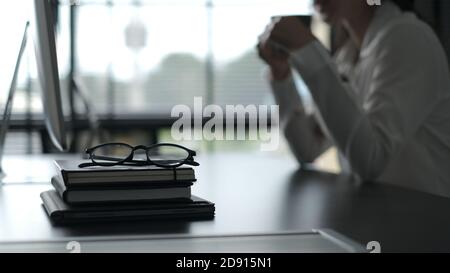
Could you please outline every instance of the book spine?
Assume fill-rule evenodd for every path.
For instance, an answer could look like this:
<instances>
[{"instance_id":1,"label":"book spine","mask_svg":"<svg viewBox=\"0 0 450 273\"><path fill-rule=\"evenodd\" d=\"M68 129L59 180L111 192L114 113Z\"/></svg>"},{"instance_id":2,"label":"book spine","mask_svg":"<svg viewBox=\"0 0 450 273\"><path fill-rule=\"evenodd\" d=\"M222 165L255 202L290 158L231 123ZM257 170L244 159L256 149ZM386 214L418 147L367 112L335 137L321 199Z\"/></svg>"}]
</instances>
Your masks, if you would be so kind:
<instances>
[{"instance_id":1,"label":"book spine","mask_svg":"<svg viewBox=\"0 0 450 273\"><path fill-rule=\"evenodd\" d=\"M56 170L57 175L62 179L63 183L67 186L68 176L67 172L63 169L61 168L60 164L56 161L54 161L54 165Z\"/></svg>"},{"instance_id":2,"label":"book spine","mask_svg":"<svg viewBox=\"0 0 450 273\"><path fill-rule=\"evenodd\" d=\"M60 184L57 181L58 178L52 178L52 179L51 183L54 188L58 194L63 200L63 201L67 203L67 193L68 193L67 189L62 188Z\"/></svg>"},{"instance_id":3,"label":"book spine","mask_svg":"<svg viewBox=\"0 0 450 273\"><path fill-rule=\"evenodd\" d=\"M50 216L52 216L60 211L64 210L59 204L57 200L54 200L52 193L52 191L47 191L49 192L44 192L41 194L41 198L42 200L46 205L44 206L47 212Z\"/></svg>"},{"instance_id":4,"label":"book spine","mask_svg":"<svg viewBox=\"0 0 450 273\"><path fill-rule=\"evenodd\" d=\"M67 172L63 170L61 170L58 174L60 178L66 187L70 186L69 185L69 180Z\"/></svg>"},{"instance_id":5,"label":"book spine","mask_svg":"<svg viewBox=\"0 0 450 273\"><path fill-rule=\"evenodd\" d=\"M51 216L54 208L55 210L57 207L57 206L53 201L52 199L48 198L48 192L42 192L40 196L45 205L44 206L45 209L48 215Z\"/></svg>"}]
</instances>

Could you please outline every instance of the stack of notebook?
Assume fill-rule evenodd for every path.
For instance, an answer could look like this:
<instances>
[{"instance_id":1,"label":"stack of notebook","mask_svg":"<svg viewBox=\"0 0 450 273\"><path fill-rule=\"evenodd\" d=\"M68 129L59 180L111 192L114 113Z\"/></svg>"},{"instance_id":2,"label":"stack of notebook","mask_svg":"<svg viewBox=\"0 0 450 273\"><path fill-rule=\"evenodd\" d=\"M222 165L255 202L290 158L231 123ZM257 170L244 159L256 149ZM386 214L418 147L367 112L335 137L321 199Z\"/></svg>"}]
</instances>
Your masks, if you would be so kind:
<instances>
[{"instance_id":1,"label":"stack of notebook","mask_svg":"<svg viewBox=\"0 0 450 273\"><path fill-rule=\"evenodd\" d=\"M54 190L42 193L41 197L45 208L51 219L58 224L92 221L105 221L139 219L170 218L214 218L214 204L191 195L191 188L196 181L194 169L187 167L182 167L175 169L166 169L152 166L138 167L126 166L78 168L80 162L70 161L55 161L58 174L51 179Z\"/></svg>"}]
</instances>

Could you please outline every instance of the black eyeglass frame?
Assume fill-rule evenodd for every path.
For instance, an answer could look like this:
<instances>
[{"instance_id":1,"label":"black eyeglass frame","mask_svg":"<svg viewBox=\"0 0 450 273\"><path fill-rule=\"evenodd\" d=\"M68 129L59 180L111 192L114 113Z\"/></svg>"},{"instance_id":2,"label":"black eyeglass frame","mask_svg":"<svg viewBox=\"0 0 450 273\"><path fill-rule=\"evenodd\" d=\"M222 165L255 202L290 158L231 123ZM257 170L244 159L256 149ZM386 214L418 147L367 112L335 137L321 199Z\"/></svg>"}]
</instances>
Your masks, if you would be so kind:
<instances>
[{"instance_id":1,"label":"black eyeglass frame","mask_svg":"<svg viewBox=\"0 0 450 273\"><path fill-rule=\"evenodd\" d=\"M96 166L109 167L124 165L145 166L149 166L154 165L163 168L177 168L184 165L197 166L201 165L195 161L193 156L196 156L196 152L180 145L169 143L162 143L149 146L139 145L134 147L128 144L124 143L106 143L88 149L84 152L89 155L89 159L93 162L91 163L84 163L79 165L79 168L83 168ZM95 156L94 154L95 150L106 147L108 146L124 146L130 148L130 155L126 158L122 160L109 163L100 163L95 161ZM152 160L150 159L148 151L155 149L160 147L172 147L181 149L187 152L188 156L183 160L181 160L175 164L163 164L160 162L168 162L164 160ZM146 161L140 160L133 160L136 151L143 150L146 152ZM115 159L104 157L103 156L103 160L111 159L112 162Z\"/></svg>"}]
</instances>

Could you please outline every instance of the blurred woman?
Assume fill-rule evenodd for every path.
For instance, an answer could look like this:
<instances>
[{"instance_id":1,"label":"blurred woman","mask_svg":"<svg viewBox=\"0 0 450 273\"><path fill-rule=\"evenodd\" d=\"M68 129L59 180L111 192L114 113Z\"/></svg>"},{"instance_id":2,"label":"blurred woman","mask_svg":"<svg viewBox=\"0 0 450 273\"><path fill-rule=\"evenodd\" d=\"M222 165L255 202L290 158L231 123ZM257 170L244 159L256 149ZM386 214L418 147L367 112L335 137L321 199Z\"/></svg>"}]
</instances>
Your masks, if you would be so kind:
<instances>
[{"instance_id":1,"label":"blurred woman","mask_svg":"<svg viewBox=\"0 0 450 273\"><path fill-rule=\"evenodd\" d=\"M270 67L273 92L281 110L281 122L291 149L300 163L311 163L332 145L338 146L341 156L342 169L355 174L365 181L376 181L393 184L439 195L450 197L450 77L446 55L433 30L412 13L403 11L396 1L383 0L381 6L373 6L362 0L315 0L315 8L328 24L345 26L350 38L332 59L326 49L296 17L286 17L272 21L261 36L259 46L260 56ZM306 114L292 77L292 68L299 72L309 89L313 98L316 110L313 114ZM400 1L404 3L411 5L412 1Z\"/></svg>"}]
</instances>

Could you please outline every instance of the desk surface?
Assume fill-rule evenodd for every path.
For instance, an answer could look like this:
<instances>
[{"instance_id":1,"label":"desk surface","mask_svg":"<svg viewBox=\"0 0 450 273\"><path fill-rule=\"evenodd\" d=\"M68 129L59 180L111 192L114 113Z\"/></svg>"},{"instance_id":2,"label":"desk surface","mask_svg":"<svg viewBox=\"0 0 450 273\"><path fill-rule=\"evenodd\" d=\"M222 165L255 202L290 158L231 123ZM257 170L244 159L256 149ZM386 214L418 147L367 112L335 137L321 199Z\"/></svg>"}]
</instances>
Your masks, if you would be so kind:
<instances>
[{"instance_id":1,"label":"desk surface","mask_svg":"<svg viewBox=\"0 0 450 273\"><path fill-rule=\"evenodd\" d=\"M371 241L379 241L384 252L410 251L441 252L450 252L450 199L430 195L379 184L358 184L348 177L312 171L298 171L296 163L290 159L267 154L242 154L231 153L204 155L198 160L203 164L197 170L198 182L193 189L193 193L216 203L216 220L184 223L170 221L162 222L144 222L71 227L52 227L41 205L40 193L52 187L48 184L7 184L0 188L0 242L60 239L83 237L92 238L100 236L118 236L168 234L211 235L234 234L273 233L292 231L310 231L314 229L332 229L364 245Z\"/></svg>"}]
</instances>

